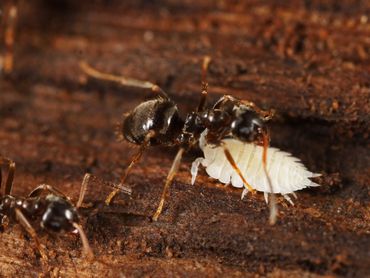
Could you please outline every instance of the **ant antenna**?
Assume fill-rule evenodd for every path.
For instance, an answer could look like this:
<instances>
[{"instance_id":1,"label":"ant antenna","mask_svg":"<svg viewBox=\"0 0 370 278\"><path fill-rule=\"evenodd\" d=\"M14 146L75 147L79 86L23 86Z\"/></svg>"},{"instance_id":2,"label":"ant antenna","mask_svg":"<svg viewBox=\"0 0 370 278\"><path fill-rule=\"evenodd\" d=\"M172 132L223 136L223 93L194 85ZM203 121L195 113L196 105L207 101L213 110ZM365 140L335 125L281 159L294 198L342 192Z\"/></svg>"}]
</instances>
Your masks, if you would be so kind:
<instances>
[{"instance_id":1,"label":"ant antenna","mask_svg":"<svg viewBox=\"0 0 370 278\"><path fill-rule=\"evenodd\" d=\"M255 189L247 182L240 170L232 156L228 148L224 145L223 144L224 153L228 161L233 168L239 176L243 182L244 186L252 193L255 193Z\"/></svg>"},{"instance_id":2,"label":"ant antenna","mask_svg":"<svg viewBox=\"0 0 370 278\"><path fill-rule=\"evenodd\" d=\"M269 139L270 137L266 130L263 136L263 159L262 157L263 168L270 188L271 194L269 206L270 208L270 212L269 221L270 225L274 225L276 223L278 212L278 210L276 202L276 198L273 189L272 181L270 176L267 170L267 152L269 143Z\"/></svg>"},{"instance_id":3,"label":"ant antenna","mask_svg":"<svg viewBox=\"0 0 370 278\"><path fill-rule=\"evenodd\" d=\"M167 94L157 85L148 81L143 81L131 78L120 76L104 73L99 71L95 69L89 65L84 61L80 61L79 65L83 72L89 76L97 79L110 81L121 84L121 85L126 86L136 87L140 88L149 89L156 93L162 98L166 100L170 100Z\"/></svg>"},{"instance_id":4,"label":"ant antenna","mask_svg":"<svg viewBox=\"0 0 370 278\"><path fill-rule=\"evenodd\" d=\"M11 194L12 189L13 185L14 175L15 177L15 162L11 161L9 161L9 166L7 178L5 186L5 194Z\"/></svg>"},{"instance_id":5,"label":"ant antenna","mask_svg":"<svg viewBox=\"0 0 370 278\"><path fill-rule=\"evenodd\" d=\"M82 182L80 191L79 196L79 198L76 204L76 208L77 208L81 207L86 191L89 180L91 176L89 173L86 173L84 177Z\"/></svg>"},{"instance_id":6,"label":"ant antenna","mask_svg":"<svg viewBox=\"0 0 370 278\"><path fill-rule=\"evenodd\" d=\"M87 236L86 235L82 227L78 224L74 222L72 225L73 225L73 227L77 229L79 233L83 245L83 249L85 254L88 259L94 259L94 254L88 242Z\"/></svg>"},{"instance_id":7,"label":"ant antenna","mask_svg":"<svg viewBox=\"0 0 370 278\"><path fill-rule=\"evenodd\" d=\"M0 158L0 166L4 164L5 162L8 166L8 171L6 180L5 185L4 193L5 195L10 194L12 189L15 172L15 167L16 169L15 162L7 158L1 157ZM1 189L2 181L2 171L0 168L0 187Z\"/></svg>"},{"instance_id":8,"label":"ant antenna","mask_svg":"<svg viewBox=\"0 0 370 278\"><path fill-rule=\"evenodd\" d=\"M206 100L208 93L207 71L212 58L209 56L205 56L203 60L202 66L201 81L201 85L202 89L200 102L198 106L197 111L203 111L205 106Z\"/></svg>"}]
</instances>

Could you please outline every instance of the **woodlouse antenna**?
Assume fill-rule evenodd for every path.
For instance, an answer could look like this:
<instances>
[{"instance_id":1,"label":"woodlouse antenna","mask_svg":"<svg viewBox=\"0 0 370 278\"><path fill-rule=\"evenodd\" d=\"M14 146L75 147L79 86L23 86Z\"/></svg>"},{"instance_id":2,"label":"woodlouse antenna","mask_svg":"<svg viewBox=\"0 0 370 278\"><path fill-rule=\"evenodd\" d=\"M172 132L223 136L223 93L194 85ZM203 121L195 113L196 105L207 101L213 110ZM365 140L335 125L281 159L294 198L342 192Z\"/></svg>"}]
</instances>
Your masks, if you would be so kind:
<instances>
[{"instance_id":1,"label":"woodlouse antenna","mask_svg":"<svg viewBox=\"0 0 370 278\"><path fill-rule=\"evenodd\" d=\"M120 84L124 86L128 86L140 88L149 89L158 94L158 96L164 99L169 100L168 96L159 86L148 81L143 81L131 78L120 76L104 73L99 71L95 69L89 65L84 61L81 61L79 64L84 73L91 77L98 79L103 80L114 82Z\"/></svg>"},{"instance_id":2,"label":"woodlouse antenna","mask_svg":"<svg viewBox=\"0 0 370 278\"><path fill-rule=\"evenodd\" d=\"M270 225L274 225L276 223L278 212L278 210L276 202L276 198L274 193L272 181L267 169L267 154L269 143L270 138L268 133L267 131L263 133L263 155L262 160L264 172L267 179L271 194L269 203L270 211L269 221Z\"/></svg>"}]
</instances>

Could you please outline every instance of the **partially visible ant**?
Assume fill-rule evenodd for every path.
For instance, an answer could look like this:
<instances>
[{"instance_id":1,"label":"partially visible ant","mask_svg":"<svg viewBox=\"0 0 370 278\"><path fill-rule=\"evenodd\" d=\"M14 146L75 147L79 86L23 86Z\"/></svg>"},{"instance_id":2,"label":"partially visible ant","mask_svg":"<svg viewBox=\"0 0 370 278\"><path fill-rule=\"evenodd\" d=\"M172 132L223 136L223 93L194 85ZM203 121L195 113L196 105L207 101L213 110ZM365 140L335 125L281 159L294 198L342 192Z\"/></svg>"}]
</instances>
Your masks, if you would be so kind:
<instances>
[{"instance_id":1,"label":"partially visible ant","mask_svg":"<svg viewBox=\"0 0 370 278\"><path fill-rule=\"evenodd\" d=\"M3 72L6 76L12 73L14 66L14 54L15 32L17 23L18 11L17 2L19 2L15 0L11 0L9 5L4 5L4 10L2 16L1 28L1 32L4 32L0 36L3 36L4 48L4 54L0 58L0 73Z\"/></svg>"},{"instance_id":2,"label":"partially visible ant","mask_svg":"<svg viewBox=\"0 0 370 278\"><path fill-rule=\"evenodd\" d=\"M90 174L85 175L82 183L78 201L74 206L69 198L56 188L46 184L42 184L33 189L27 197L20 197L12 195L12 191L15 168L15 163L9 159L0 156L0 167L3 165L8 165L8 172L5 186L4 193L0 195L0 229L3 230L7 227L10 221L15 221L21 224L34 241L43 261L47 261L48 257L43 247L40 243L35 229L31 226L30 221L39 221L41 228L54 233L78 231L81 239L85 255L90 259L94 258L94 254L89 244L83 228L79 223L79 217L77 210L82 204L90 176ZM1 167L0 169L0 187L2 183Z\"/></svg>"},{"instance_id":3,"label":"partially visible ant","mask_svg":"<svg viewBox=\"0 0 370 278\"><path fill-rule=\"evenodd\" d=\"M200 101L196 110L187 114L185 121L180 117L177 106L159 86L150 82L103 73L98 71L90 66L85 62L80 63L81 68L87 75L97 79L101 79L116 82L122 85L149 89L158 96L154 99L143 102L126 115L122 123L121 131L123 136L127 141L139 145L140 149L133 157L128 167L122 176L120 181L123 185L131 169L140 159L145 149L151 146L180 146L167 177L158 207L152 218L155 222L162 211L167 192L178 170L184 152L198 145L202 133L207 130L206 142L216 146L222 146L224 154L227 160L243 182L243 186L249 191L255 192L242 173L223 140L228 138L232 138L248 143L253 143L263 146L263 154L261 159L271 192L273 192L271 180L268 174L266 166L266 159L270 138L266 123L273 115L273 111L264 111L260 109L252 102L237 99L229 95L224 95L210 108L206 108L206 100L208 93L208 84L206 80L206 74L212 58L205 56L202 65L202 88ZM277 213L275 197L271 193L270 210L270 223L275 224ZM108 206L120 189L116 189L105 199Z\"/></svg>"}]
</instances>

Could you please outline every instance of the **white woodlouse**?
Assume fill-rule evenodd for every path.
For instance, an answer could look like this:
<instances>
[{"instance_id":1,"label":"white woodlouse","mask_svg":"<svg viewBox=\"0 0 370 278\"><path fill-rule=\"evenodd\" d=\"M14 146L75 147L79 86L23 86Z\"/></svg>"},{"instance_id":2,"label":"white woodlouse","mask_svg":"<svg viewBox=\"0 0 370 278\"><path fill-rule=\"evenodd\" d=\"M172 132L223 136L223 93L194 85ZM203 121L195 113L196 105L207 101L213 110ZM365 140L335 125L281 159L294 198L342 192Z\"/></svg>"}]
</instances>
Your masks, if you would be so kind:
<instances>
[{"instance_id":1,"label":"white woodlouse","mask_svg":"<svg viewBox=\"0 0 370 278\"><path fill-rule=\"evenodd\" d=\"M270 176L272 182L273 192L272 192L262 166L262 159L263 147L252 143L246 143L239 140L231 139L224 139L222 142L230 151L243 175L248 181L248 182L256 191L263 192L267 203L269 193L281 194L290 204L294 204L292 200L288 194L295 196L295 191L310 187L320 186L311 180L310 179L321 175L308 171L298 158L292 156L290 153L282 151L276 148L269 147L267 153L267 170ZM199 141L199 145L205 156L197 158L192 164L191 171L192 179L191 183L194 184L197 176L199 166L202 165L209 176L227 185L230 184L234 187L239 188L245 187L241 196L242 200L248 192L248 188L243 183L240 177L234 170L225 157L223 146L216 146L206 143L205 137L207 131L204 131Z\"/></svg>"}]
</instances>

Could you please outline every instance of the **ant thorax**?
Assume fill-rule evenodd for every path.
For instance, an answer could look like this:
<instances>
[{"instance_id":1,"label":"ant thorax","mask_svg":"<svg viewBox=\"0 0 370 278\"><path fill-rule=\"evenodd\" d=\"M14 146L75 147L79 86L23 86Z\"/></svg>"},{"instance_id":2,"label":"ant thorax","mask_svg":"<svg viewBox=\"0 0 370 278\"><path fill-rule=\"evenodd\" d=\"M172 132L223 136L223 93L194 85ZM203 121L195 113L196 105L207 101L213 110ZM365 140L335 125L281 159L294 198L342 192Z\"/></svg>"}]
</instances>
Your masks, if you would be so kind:
<instances>
[{"instance_id":1,"label":"ant thorax","mask_svg":"<svg viewBox=\"0 0 370 278\"><path fill-rule=\"evenodd\" d=\"M205 138L209 144L218 145L226 138L234 138L243 142L251 142L262 145L263 136L267 131L264 118L250 107L239 103L241 102L234 98L232 100L222 101L224 97L218 101L214 107L200 112L193 112L188 114L185 122L182 134L180 136L180 144L192 146L199 141L201 134L204 130L207 130Z\"/></svg>"}]
</instances>

